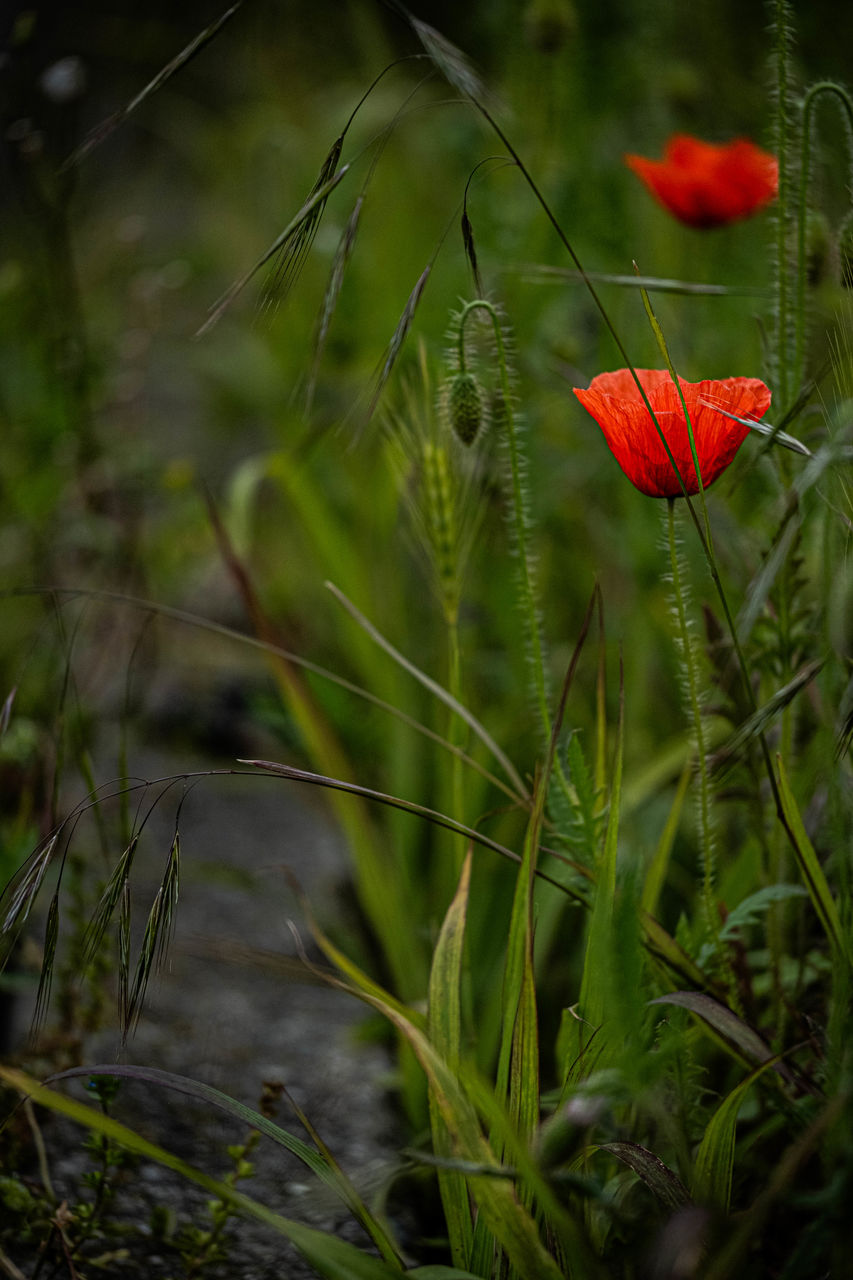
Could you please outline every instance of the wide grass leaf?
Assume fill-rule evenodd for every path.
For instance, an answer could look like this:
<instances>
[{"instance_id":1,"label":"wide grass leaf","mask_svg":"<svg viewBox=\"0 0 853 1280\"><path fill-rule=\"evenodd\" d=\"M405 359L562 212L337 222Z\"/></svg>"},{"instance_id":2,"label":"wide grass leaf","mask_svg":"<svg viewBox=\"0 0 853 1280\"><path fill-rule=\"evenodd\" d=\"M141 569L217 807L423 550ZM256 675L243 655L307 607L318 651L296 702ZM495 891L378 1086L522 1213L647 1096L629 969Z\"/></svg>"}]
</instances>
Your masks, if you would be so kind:
<instances>
[{"instance_id":1,"label":"wide grass leaf","mask_svg":"<svg viewBox=\"0 0 853 1280\"><path fill-rule=\"evenodd\" d=\"M371 1256L341 1239L282 1216L229 1185L197 1169L167 1150L149 1141L100 1111L43 1085L38 1081L15 1069L0 1066L0 1078L24 1097L66 1116L141 1157L171 1169L244 1215L254 1218L289 1239L325 1280L388 1280L402 1273L402 1267Z\"/></svg>"},{"instance_id":2,"label":"wide grass leaf","mask_svg":"<svg viewBox=\"0 0 853 1280\"><path fill-rule=\"evenodd\" d=\"M718 1209L724 1214L729 1213L734 1163L737 1117L745 1095L752 1083L774 1062L770 1059L752 1071L722 1102L710 1120L697 1153L692 1180L692 1193L695 1200Z\"/></svg>"},{"instance_id":3,"label":"wide grass leaf","mask_svg":"<svg viewBox=\"0 0 853 1280\"><path fill-rule=\"evenodd\" d=\"M471 875L472 853L470 849L465 859L456 894L448 910L435 948L429 981L428 1030L432 1042L451 1068L458 1067L461 1050L461 1019L460 992L465 930ZM453 1261L462 1265L470 1260L473 1233L467 1187L464 1177L457 1172L439 1168L438 1179ZM430 1090L430 1111L433 1146L436 1156L451 1156L453 1151L451 1139L432 1092Z\"/></svg>"},{"instance_id":4,"label":"wide grass leaf","mask_svg":"<svg viewBox=\"0 0 853 1280\"><path fill-rule=\"evenodd\" d=\"M353 1184L331 1157L315 1149L277 1124L270 1118L217 1089L202 1082L157 1068L127 1064L101 1065L71 1068L51 1077L45 1084L52 1085L60 1080L104 1077L138 1080L184 1094L223 1111L287 1149L340 1198L347 1208L371 1236L383 1256L394 1262L398 1261L398 1252L383 1226L368 1209Z\"/></svg>"},{"instance_id":5,"label":"wide grass leaf","mask_svg":"<svg viewBox=\"0 0 853 1280\"><path fill-rule=\"evenodd\" d=\"M799 868L817 914L833 950L850 964L851 960L850 942L843 930L835 901L813 846L808 836L788 779L781 755L777 755L779 791L784 816L789 832L793 837L794 848Z\"/></svg>"}]
</instances>

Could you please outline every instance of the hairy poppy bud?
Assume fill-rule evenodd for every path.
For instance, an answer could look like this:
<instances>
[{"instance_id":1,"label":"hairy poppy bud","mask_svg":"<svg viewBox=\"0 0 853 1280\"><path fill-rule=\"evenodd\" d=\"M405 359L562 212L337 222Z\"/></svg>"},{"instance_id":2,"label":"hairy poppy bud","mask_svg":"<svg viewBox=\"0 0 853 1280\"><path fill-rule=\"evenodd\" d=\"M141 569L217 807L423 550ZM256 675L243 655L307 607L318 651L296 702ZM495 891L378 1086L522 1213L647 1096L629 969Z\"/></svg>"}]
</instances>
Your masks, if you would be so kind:
<instances>
[{"instance_id":1,"label":"hairy poppy bud","mask_svg":"<svg viewBox=\"0 0 853 1280\"><path fill-rule=\"evenodd\" d=\"M482 421L482 399L480 389L474 375L466 372L456 374L451 383L449 393L449 409L451 425L457 437L468 447L472 444L480 428Z\"/></svg>"}]
</instances>

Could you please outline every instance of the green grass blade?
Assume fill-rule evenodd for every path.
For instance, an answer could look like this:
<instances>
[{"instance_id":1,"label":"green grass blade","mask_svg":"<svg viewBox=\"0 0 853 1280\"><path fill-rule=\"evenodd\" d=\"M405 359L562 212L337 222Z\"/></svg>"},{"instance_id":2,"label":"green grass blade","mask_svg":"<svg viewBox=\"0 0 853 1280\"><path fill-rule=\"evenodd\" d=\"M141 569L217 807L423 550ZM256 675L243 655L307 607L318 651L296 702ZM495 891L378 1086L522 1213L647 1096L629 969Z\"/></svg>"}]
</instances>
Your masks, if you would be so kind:
<instances>
[{"instance_id":1,"label":"green grass blade","mask_svg":"<svg viewBox=\"0 0 853 1280\"><path fill-rule=\"evenodd\" d=\"M807 833L789 782L781 755L777 755L779 793L785 821L793 842L796 858L814 907L833 950L851 964L851 951L849 939L844 934L836 904L816 853Z\"/></svg>"},{"instance_id":2,"label":"green grass blade","mask_svg":"<svg viewBox=\"0 0 853 1280\"><path fill-rule=\"evenodd\" d=\"M656 910L658 901L665 879L670 857L679 825L684 803L693 774L692 762L688 761L682 772L665 826L646 872L640 903L641 910L653 916Z\"/></svg>"},{"instance_id":3,"label":"green grass blade","mask_svg":"<svg viewBox=\"0 0 853 1280\"><path fill-rule=\"evenodd\" d=\"M237 0L214 21L193 38L185 48L155 75L153 79L124 107L103 121L90 132L81 144L62 165L62 172L77 164L112 134L149 97L166 83L202 50L241 7L243 0Z\"/></svg>"},{"instance_id":4,"label":"green grass blade","mask_svg":"<svg viewBox=\"0 0 853 1280\"><path fill-rule=\"evenodd\" d=\"M693 1198L700 1203L713 1207L725 1215L729 1213L734 1162L737 1116L746 1093L752 1084L775 1060L771 1058L756 1068L722 1101L709 1122L696 1156L691 1187Z\"/></svg>"},{"instance_id":5,"label":"green grass blade","mask_svg":"<svg viewBox=\"0 0 853 1280\"><path fill-rule=\"evenodd\" d=\"M194 1079L153 1067L125 1064L99 1065L70 1068L51 1077L45 1082L49 1087L62 1080L105 1076L113 1078L138 1080L184 1094L233 1116L247 1126L258 1131L293 1154L321 1181L335 1193L365 1228L385 1259L398 1264L400 1255L385 1229L370 1212L352 1182L331 1157L318 1151L277 1124L270 1118L217 1089Z\"/></svg>"},{"instance_id":6,"label":"green grass blade","mask_svg":"<svg viewBox=\"0 0 853 1280\"><path fill-rule=\"evenodd\" d=\"M556 1263L543 1244L535 1220L519 1200L514 1187L483 1133L477 1110L460 1078L467 1073L462 1069L454 1070L438 1052L410 1013L402 1010L393 997L377 995L378 985L368 979L368 985L346 988L384 1016L408 1043L426 1077L437 1107L450 1138L452 1150L456 1158L489 1171L467 1176L468 1189L477 1206L481 1221L496 1239L512 1265L524 1276L544 1280L564 1280ZM490 1118L494 1118L497 1102L493 1099Z\"/></svg>"},{"instance_id":7,"label":"green grass blade","mask_svg":"<svg viewBox=\"0 0 853 1280\"><path fill-rule=\"evenodd\" d=\"M388 656L461 719L486 747L503 769L519 797L525 802L528 798L528 792L518 772L510 760L480 722L472 714L469 710L446 690L414 664L393 646L335 584L326 581L326 587L376 645L380 647Z\"/></svg>"},{"instance_id":8,"label":"green grass blade","mask_svg":"<svg viewBox=\"0 0 853 1280\"><path fill-rule=\"evenodd\" d=\"M461 1004L460 997L464 939L473 852L469 849L464 862L457 892L447 912L435 949L430 975L427 1029L431 1042L452 1069L458 1069L461 1053ZM451 1258L456 1265L466 1265L470 1259L473 1234L466 1180L458 1173L441 1168L438 1173L439 1186L451 1248ZM433 1149L438 1157L452 1156L452 1142L431 1090L430 1109Z\"/></svg>"},{"instance_id":9,"label":"green grass blade","mask_svg":"<svg viewBox=\"0 0 853 1280\"><path fill-rule=\"evenodd\" d=\"M597 1149L613 1155L633 1170L652 1192L663 1207L670 1212L674 1212L690 1203L690 1195L681 1181L657 1155L636 1143L628 1141L616 1141L602 1144Z\"/></svg>"},{"instance_id":10,"label":"green grass blade","mask_svg":"<svg viewBox=\"0 0 853 1280\"><path fill-rule=\"evenodd\" d=\"M366 1254L347 1242L278 1214L229 1185L197 1169L165 1149L153 1143L96 1109L61 1094L19 1071L0 1065L0 1078L24 1097L66 1116L142 1157L172 1170L204 1189L211 1196L227 1203L236 1210L263 1223L290 1240L325 1280L389 1280L401 1274L403 1268Z\"/></svg>"},{"instance_id":11,"label":"green grass blade","mask_svg":"<svg viewBox=\"0 0 853 1280\"><path fill-rule=\"evenodd\" d=\"M602 854L597 871L597 883L593 907L589 922L580 992L577 1051L574 1055L580 1069L585 1040L589 1040L589 1032L596 1033L595 1045L599 1066L605 1065L600 1056L606 1052L606 1036L600 1031L608 1017L608 994L613 988L613 922L616 891L616 873L621 792L624 732L624 699L620 697L620 711L615 756L611 777L608 818Z\"/></svg>"}]
</instances>

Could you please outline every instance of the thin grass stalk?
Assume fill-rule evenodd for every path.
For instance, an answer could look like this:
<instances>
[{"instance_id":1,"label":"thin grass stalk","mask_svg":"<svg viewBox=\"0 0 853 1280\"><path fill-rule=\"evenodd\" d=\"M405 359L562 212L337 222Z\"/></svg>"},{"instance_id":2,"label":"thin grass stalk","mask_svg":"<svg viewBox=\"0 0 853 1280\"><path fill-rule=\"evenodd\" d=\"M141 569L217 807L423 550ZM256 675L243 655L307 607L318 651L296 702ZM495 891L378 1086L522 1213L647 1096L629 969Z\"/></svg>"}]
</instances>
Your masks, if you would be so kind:
<instances>
[{"instance_id":1,"label":"thin grass stalk","mask_svg":"<svg viewBox=\"0 0 853 1280\"><path fill-rule=\"evenodd\" d=\"M367 810L357 801L341 804L337 796L332 795L332 806L352 854L360 898L400 990L409 993L423 988L419 984L426 981L426 959L413 945L401 874L398 866L388 854ZM291 662L276 654L274 645L267 649L272 672L284 702L295 719L309 755L323 767L340 779L352 775L351 765L339 737L320 709L309 688ZM216 509L211 500L209 512L224 561L231 574L259 637L268 642L274 641L274 630L246 568L236 554Z\"/></svg>"}]
</instances>

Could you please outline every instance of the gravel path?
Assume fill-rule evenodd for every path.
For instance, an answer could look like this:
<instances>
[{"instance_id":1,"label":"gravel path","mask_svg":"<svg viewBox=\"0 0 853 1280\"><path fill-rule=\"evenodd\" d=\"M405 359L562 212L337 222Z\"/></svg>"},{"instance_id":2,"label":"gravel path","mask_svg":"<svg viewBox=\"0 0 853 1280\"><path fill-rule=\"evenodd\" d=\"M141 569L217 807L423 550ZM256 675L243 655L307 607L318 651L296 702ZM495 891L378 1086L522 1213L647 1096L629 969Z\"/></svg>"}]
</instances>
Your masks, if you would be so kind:
<instances>
[{"instance_id":1,"label":"gravel path","mask_svg":"<svg viewBox=\"0 0 853 1280\"><path fill-rule=\"evenodd\" d=\"M285 864L299 879L320 916L347 890L338 834L314 800L290 783L262 778L207 778L187 796L180 815L182 878L174 938L165 972L153 980L139 1029L125 1048L115 1025L102 1030L85 1045L85 1064L122 1061L161 1068L198 1079L256 1108L265 1080L283 1083L342 1164L368 1194L381 1186L393 1162L394 1120L383 1085L391 1064L383 1049L356 1041L363 1007L343 993L307 977L287 921L299 912L281 869ZM226 1148L246 1133L239 1121L185 1096L132 1080L123 1084L114 1115L207 1173L223 1175L230 1169ZM292 1155L264 1139L254 1153L255 1174L241 1189L273 1209L361 1243L365 1238L350 1216ZM153 1209L175 1227L191 1222L206 1227L206 1193L159 1166L142 1164L123 1178L113 1216L145 1231ZM296 1280L315 1275L283 1240L261 1225L235 1220L226 1263L204 1268L203 1276L236 1280ZM144 859L140 850L134 919L144 920L174 831L176 796L159 807L146 830ZM60 1197L79 1198L79 1176L90 1166L80 1144L80 1131L60 1120L44 1122L53 1184ZM91 1275L182 1277L185 1266L170 1243L142 1237L129 1241L127 1257ZM153 778L186 769L186 760L155 758L134 762L134 770ZM306 1136L284 1100L277 1121L299 1137ZM13 1259L28 1277L34 1262L23 1252Z\"/></svg>"}]
</instances>

